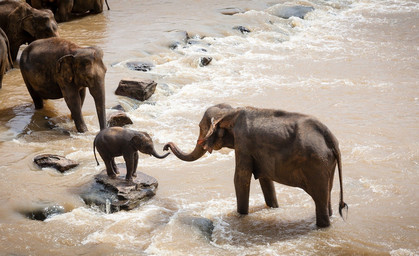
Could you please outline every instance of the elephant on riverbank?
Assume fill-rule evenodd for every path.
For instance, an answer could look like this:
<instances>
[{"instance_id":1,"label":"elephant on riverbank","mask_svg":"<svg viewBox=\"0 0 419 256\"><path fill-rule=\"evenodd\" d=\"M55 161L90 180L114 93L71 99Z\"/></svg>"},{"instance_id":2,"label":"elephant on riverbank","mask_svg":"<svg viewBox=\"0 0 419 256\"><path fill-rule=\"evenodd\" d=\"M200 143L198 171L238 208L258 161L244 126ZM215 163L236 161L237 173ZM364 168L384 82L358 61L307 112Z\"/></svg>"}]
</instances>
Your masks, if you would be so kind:
<instances>
[{"instance_id":1,"label":"elephant on riverbank","mask_svg":"<svg viewBox=\"0 0 419 256\"><path fill-rule=\"evenodd\" d=\"M138 163L138 151L145 154L148 154L160 159L167 157L169 153L160 156L155 150L151 137L145 132L136 131L120 127L111 127L100 131L96 136L93 145L93 149L96 161L99 166L99 163L96 158L95 147L105 163L108 176L112 178L116 178L116 174L119 174L114 158L118 156L123 156L126 163L127 172L126 177L126 181L132 181L134 176L136 178L136 171Z\"/></svg>"},{"instance_id":2,"label":"elephant on riverbank","mask_svg":"<svg viewBox=\"0 0 419 256\"><path fill-rule=\"evenodd\" d=\"M318 227L326 227L330 225L329 215L332 216L331 195L335 167L338 166L341 191L340 194L339 211L342 216L342 209L347 207L343 199L341 156L337 140L327 127L316 119L306 115L278 110L251 108L253 107L233 108L227 104L220 104L208 108L199 124L200 130L199 136L194 150L188 154L181 151L174 143L170 142L165 145L164 150L170 149L182 161L195 161L204 155L207 151L218 150L224 147L235 149L235 171L234 180L237 202L237 211L241 214L248 214L251 175L260 181L266 204L270 207L278 207L276 195L273 181L290 186L299 187L306 191L315 202L316 214L316 223Z\"/></svg>"},{"instance_id":3,"label":"elephant on riverbank","mask_svg":"<svg viewBox=\"0 0 419 256\"><path fill-rule=\"evenodd\" d=\"M1 28L0 29L0 88L1 90L2 86L3 77L7 70L11 67L13 68L13 62L11 58L10 49L10 45L7 36Z\"/></svg>"},{"instance_id":4,"label":"elephant on riverbank","mask_svg":"<svg viewBox=\"0 0 419 256\"><path fill-rule=\"evenodd\" d=\"M103 56L103 51L96 47L87 47L83 48L67 40L60 38L49 38L35 41L28 46L22 53L20 60L20 67L22 75L28 90L32 98L36 109L43 109L43 100L64 98L66 103L69 108L78 132L83 132L87 131L87 127L84 121L81 110L84 102L87 87L95 102L97 114L101 130L106 127L105 104L105 74L107 70L102 60Z\"/></svg>"},{"instance_id":5,"label":"elephant on riverbank","mask_svg":"<svg viewBox=\"0 0 419 256\"><path fill-rule=\"evenodd\" d=\"M85 0L81 1L71 0L26 0L26 2L35 8L40 9L50 9L55 15L55 19L59 22L63 22L68 21L72 13L75 14L79 14L92 13L97 14L103 12L103 6L105 1L108 9L110 9L107 0Z\"/></svg>"},{"instance_id":6,"label":"elephant on riverbank","mask_svg":"<svg viewBox=\"0 0 419 256\"><path fill-rule=\"evenodd\" d=\"M9 40L10 46L11 57L13 61L16 60L20 46L27 43L30 43L38 39L53 37L58 37L58 26L51 11L49 10L38 10L23 2L8 0L0 1L0 28L3 29Z\"/></svg>"}]
</instances>

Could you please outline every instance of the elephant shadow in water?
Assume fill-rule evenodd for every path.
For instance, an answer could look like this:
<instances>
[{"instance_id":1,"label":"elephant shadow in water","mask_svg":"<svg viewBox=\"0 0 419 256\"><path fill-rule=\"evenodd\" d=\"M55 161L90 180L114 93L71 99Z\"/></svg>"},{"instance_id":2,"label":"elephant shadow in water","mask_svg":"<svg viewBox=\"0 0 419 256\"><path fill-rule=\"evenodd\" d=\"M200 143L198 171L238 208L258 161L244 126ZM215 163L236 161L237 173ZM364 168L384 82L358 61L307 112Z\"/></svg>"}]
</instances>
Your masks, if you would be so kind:
<instances>
[{"instance_id":1,"label":"elephant shadow in water","mask_svg":"<svg viewBox=\"0 0 419 256\"><path fill-rule=\"evenodd\" d=\"M56 123L49 117L56 115L44 108L42 111L35 111L33 104L25 104L3 109L0 110L0 126L8 128L3 134L0 134L0 140L7 141L16 138L23 138L27 141L33 141L42 140L42 138L48 137L48 141L65 139L69 137L70 133L66 130L58 127ZM44 136L41 135L44 133L49 133Z\"/></svg>"}]
</instances>

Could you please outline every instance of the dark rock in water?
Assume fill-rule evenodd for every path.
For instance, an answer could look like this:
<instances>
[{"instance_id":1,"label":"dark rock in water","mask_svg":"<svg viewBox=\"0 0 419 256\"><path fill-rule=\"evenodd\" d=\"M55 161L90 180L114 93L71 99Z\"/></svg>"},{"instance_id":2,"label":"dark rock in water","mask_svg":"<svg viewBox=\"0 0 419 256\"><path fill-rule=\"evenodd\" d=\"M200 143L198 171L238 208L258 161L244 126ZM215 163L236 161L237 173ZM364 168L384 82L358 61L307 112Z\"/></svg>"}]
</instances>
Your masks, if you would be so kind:
<instances>
[{"instance_id":1,"label":"dark rock in water","mask_svg":"<svg viewBox=\"0 0 419 256\"><path fill-rule=\"evenodd\" d=\"M125 112L125 110L123 106L119 104L115 106L111 108L111 109L120 111Z\"/></svg>"},{"instance_id":2,"label":"dark rock in water","mask_svg":"<svg viewBox=\"0 0 419 256\"><path fill-rule=\"evenodd\" d=\"M38 205L33 207L32 209L20 210L20 213L26 217L32 220L36 220L43 221L48 218L54 215L65 213L65 208L62 206L55 204L48 204L42 203Z\"/></svg>"},{"instance_id":3,"label":"dark rock in water","mask_svg":"<svg viewBox=\"0 0 419 256\"><path fill-rule=\"evenodd\" d=\"M118 164L118 169L120 173L116 179L112 179L107 176L106 170L104 170L99 174L95 176L95 181L86 191L81 194L82 198L87 205L96 205L103 211L107 213L111 213L123 210L131 210L139 206L143 202L151 198L155 195L158 185L158 181L154 178L141 172L137 172L137 177L134 178L134 182L130 183L125 180L126 169L124 164Z\"/></svg>"},{"instance_id":4,"label":"dark rock in water","mask_svg":"<svg viewBox=\"0 0 419 256\"><path fill-rule=\"evenodd\" d=\"M189 39L190 38L187 32L188 31L177 30L173 30L166 33L165 34L167 38L168 38L170 42L169 44L169 48L173 50L177 48L181 45L185 45Z\"/></svg>"},{"instance_id":5,"label":"dark rock in water","mask_svg":"<svg viewBox=\"0 0 419 256\"><path fill-rule=\"evenodd\" d=\"M109 115L107 125L108 123L108 127L112 127L116 126L123 127L126 125L133 124L132 120L128 117L126 113L121 111L119 111Z\"/></svg>"},{"instance_id":6,"label":"dark rock in water","mask_svg":"<svg viewBox=\"0 0 419 256\"><path fill-rule=\"evenodd\" d=\"M151 97L151 96L155 91L157 85L158 84L151 80L141 80L143 81L137 80L121 80L118 87L115 92L116 95L124 96L132 98L137 100L144 101Z\"/></svg>"},{"instance_id":7,"label":"dark rock in water","mask_svg":"<svg viewBox=\"0 0 419 256\"><path fill-rule=\"evenodd\" d=\"M239 13L243 13L244 11L242 9L234 7L229 7L227 8L219 9L219 12L224 15L233 15Z\"/></svg>"},{"instance_id":8,"label":"dark rock in water","mask_svg":"<svg viewBox=\"0 0 419 256\"><path fill-rule=\"evenodd\" d=\"M182 216L184 217L180 217L180 222L195 228L200 231L207 240L211 241L212 234L214 229L214 226L212 221L206 218L200 217L186 216Z\"/></svg>"},{"instance_id":9,"label":"dark rock in water","mask_svg":"<svg viewBox=\"0 0 419 256\"><path fill-rule=\"evenodd\" d=\"M126 65L128 68L132 70L146 72L151 70L154 65L150 63L135 61L137 62L127 62Z\"/></svg>"},{"instance_id":10,"label":"dark rock in water","mask_svg":"<svg viewBox=\"0 0 419 256\"><path fill-rule=\"evenodd\" d=\"M42 168L49 167L54 168L61 172L64 172L79 165L78 163L72 160L66 158L62 156L51 154L44 154L42 155L36 156L34 159L35 164Z\"/></svg>"},{"instance_id":11,"label":"dark rock in water","mask_svg":"<svg viewBox=\"0 0 419 256\"><path fill-rule=\"evenodd\" d=\"M209 65L209 64L212 60L212 57L200 57L199 62L199 66L201 66L201 67Z\"/></svg>"},{"instance_id":12,"label":"dark rock in water","mask_svg":"<svg viewBox=\"0 0 419 256\"><path fill-rule=\"evenodd\" d=\"M232 28L239 31L243 34L250 33L251 31L247 28L243 26L236 26Z\"/></svg>"},{"instance_id":13,"label":"dark rock in water","mask_svg":"<svg viewBox=\"0 0 419 256\"><path fill-rule=\"evenodd\" d=\"M313 7L303 6L280 6L273 11L273 15L286 19L288 19L291 17L297 17L303 19L307 13L314 11L314 9Z\"/></svg>"}]
</instances>

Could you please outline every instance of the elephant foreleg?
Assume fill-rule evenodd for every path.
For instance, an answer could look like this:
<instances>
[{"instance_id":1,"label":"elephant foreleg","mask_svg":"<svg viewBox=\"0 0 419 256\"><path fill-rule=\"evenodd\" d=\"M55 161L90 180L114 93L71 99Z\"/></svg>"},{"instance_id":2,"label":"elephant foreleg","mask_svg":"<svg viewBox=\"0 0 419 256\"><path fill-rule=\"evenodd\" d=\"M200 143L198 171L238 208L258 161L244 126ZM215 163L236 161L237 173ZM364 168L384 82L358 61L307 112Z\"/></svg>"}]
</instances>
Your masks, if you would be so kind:
<instances>
[{"instance_id":1,"label":"elephant foreleg","mask_svg":"<svg viewBox=\"0 0 419 256\"><path fill-rule=\"evenodd\" d=\"M132 175L133 177L137 177L136 171L137 169L138 163L138 159L139 157L138 152L135 152L134 155L134 170Z\"/></svg>"},{"instance_id":2,"label":"elephant foreleg","mask_svg":"<svg viewBox=\"0 0 419 256\"><path fill-rule=\"evenodd\" d=\"M113 158L107 159L102 157L105 163L106 167L107 174L109 178L115 179L116 177L116 175L114 171L112 163L114 160Z\"/></svg>"},{"instance_id":3,"label":"elephant foreleg","mask_svg":"<svg viewBox=\"0 0 419 256\"><path fill-rule=\"evenodd\" d=\"M81 104L81 109L83 106L86 94L86 88L84 88L86 87L82 88L79 92Z\"/></svg>"},{"instance_id":4,"label":"elephant foreleg","mask_svg":"<svg viewBox=\"0 0 419 256\"><path fill-rule=\"evenodd\" d=\"M236 166L234 178L234 182L236 194L237 204L237 212L241 214L248 214L249 202L250 185L252 173L252 167L251 169L252 164L251 160L247 157L239 157L236 150Z\"/></svg>"},{"instance_id":5,"label":"elephant foreleg","mask_svg":"<svg viewBox=\"0 0 419 256\"><path fill-rule=\"evenodd\" d=\"M133 181L133 174L135 171L135 165L134 167L135 161L135 154L136 152L132 153L126 154L123 155L126 165L126 171L127 169L126 176L126 180L129 181ZM137 155L138 157L138 152Z\"/></svg>"},{"instance_id":6,"label":"elephant foreleg","mask_svg":"<svg viewBox=\"0 0 419 256\"><path fill-rule=\"evenodd\" d=\"M276 195L274 184L272 180L265 178L260 178L259 180L264 196L267 206L274 208L278 208L278 204L277 200Z\"/></svg>"},{"instance_id":7,"label":"elephant foreleg","mask_svg":"<svg viewBox=\"0 0 419 256\"><path fill-rule=\"evenodd\" d=\"M81 108L81 100L80 96L78 92L77 93L69 90L66 90L63 94L65 100L67 105L70 110L72 118L74 121L78 132L82 133L88 131L88 130L83 118Z\"/></svg>"}]
</instances>

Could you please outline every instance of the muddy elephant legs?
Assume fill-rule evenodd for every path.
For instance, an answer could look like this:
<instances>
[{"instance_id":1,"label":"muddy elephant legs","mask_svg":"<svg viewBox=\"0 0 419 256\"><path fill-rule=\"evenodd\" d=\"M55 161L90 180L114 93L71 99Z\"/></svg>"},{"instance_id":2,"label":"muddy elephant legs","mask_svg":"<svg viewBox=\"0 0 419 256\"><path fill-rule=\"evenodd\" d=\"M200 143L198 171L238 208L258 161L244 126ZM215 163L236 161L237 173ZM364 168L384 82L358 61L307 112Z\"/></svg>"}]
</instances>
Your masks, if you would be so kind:
<instances>
[{"instance_id":1,"label":"muddy elephant legs","mask_svg":"<svg viewBox=\"0 0 419 256\"><path fill-rule=\"evenodd\" d=\"M264 178L260 178L259 180L267 206L274 208L278 208L278 204L275 190L274 183L272 180Z\"/></svg>"}]
</instances>

